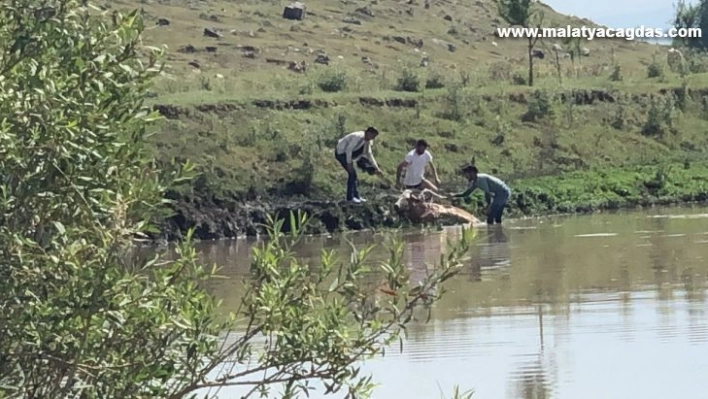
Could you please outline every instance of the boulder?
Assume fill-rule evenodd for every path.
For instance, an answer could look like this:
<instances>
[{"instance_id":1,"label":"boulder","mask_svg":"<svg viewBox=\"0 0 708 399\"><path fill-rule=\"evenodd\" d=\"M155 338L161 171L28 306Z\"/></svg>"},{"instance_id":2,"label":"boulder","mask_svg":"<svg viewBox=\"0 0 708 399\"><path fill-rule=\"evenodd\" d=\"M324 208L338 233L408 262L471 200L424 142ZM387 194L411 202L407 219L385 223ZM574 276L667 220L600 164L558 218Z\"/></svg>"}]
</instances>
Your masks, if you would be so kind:
<instances>
[{"instance_id":1,"label":"boulder","mask_svg":"<svg viewBox=\"0 0 708 399\"><path fill-rule=\"evenodd\" d=\"M302 61L298 62L290 62L289 67L288 65L288 70L298 73L302 73L306 72L307 68L305 61Z\"/></svg>"},{"instance_id":2,"label":"boulder","mask_svg":"<svg viewBox=\"0 0 708 399\"><path fill-rule=\"evenodd\" d=\"M372 8L369 6L363 6L365 7L358 8L354 11L357 13L368 17L374 17L374 14Z\"/></svg>"},{"instance_id":3,"label":"boulder","mask_svg":"<svg viewBox=\"0 0 708 399\"><path fill-rule=\"evenodd\" d=\"M292 3L284 8L283 15L283 19L294 20L304 20L306 13L306 8L304 4L299 2L295 2L297 3Z\"/></svg>"},{"instance_id":4,"label":"boulder","mask_svg":"<svg viewBox=\"0 0 708 399\"><path fill-rule=\"evenodd\" d=\"M541 50L537 49L533 49L532 52L532 57L540 59L544 59L545 57L545 53Z\"/></svg>"},{"instance_id":5,"label":"boulder","mask_svg":"<svg viewBox=\"0 0 708 399\"><path fill-rule=\"evenodd\" d=\"M187 45L182 47L177 50L178 52L183 53L195 53L198 51L195 46L194 46L190 44Z\"/></svg>"},{"instance_id":6,"label":"boulder","mask_svg":"<svg viewBox=\"0 0 708 399\"><path fill-rule=\"evenodd\" d=\"M342 22L357 25L362 25L362 23L360 20L350 17L346 17L342 19Z\"/></svg>"},{"instance_id":7,"label":"boulder","mask_svg":"<svg viewBox=\"0 0 708 399\"><path fill-rule=\"evenodd\" d=\"M217 38L217 39L222 37L222 36L216 29L212 28L205 28L203 32L203 35L207 37Z\"/></svg>"},{"instance_id":8,"label":"boulder","mask_svg":"<svg viewBox=\"0 0 708 399\"><path fill-rule=\"evenodd\" d=\"M419 38L409 36L409 37L406 38L407 42L417 48L422 48L424 44L423 40Z\"/></svg>"},{"instance_id":9,"label":"boulder","mask_svg":"<svg viewBox=\"0 0 708 399\"><path fill-rule=\"evenodd\" d=\"M330 57L325 53L319 53L314 61L315 63L325 65L329 65L330 61Z\"/></svg>"}]
</instances>

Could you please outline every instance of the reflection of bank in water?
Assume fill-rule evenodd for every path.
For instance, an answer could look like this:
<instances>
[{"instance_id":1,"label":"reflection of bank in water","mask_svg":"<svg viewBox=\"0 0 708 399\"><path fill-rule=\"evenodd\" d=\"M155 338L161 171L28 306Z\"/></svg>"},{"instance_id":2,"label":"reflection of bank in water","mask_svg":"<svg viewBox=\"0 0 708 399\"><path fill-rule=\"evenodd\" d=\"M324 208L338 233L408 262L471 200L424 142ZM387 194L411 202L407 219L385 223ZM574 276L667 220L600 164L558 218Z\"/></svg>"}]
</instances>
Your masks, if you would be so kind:
<instances>
[{"instance_id":1,"label":"reflection of bank in water","mask_svg":"<svg viewBox=\"0 0 708 399\"><path fill-rule=\"evenodd\" d=\"M403 259L410 273L410 285L416 285L427 277L441 261L441 256L447 253L448 241L454 243L457 238L456 229L444 229L443 231L434 233L417 233L406 236ZM492 226L485 229L480 229L477 233L477 237L472 243L472 250L469 257L464 257L461 261L466 265L471 266L471 280L480 282L482 269L507 268L511 263L511 252L507 236L501 226Z\"/></svg>"},{"instance_id":2,"label":"reflection of bank in water","mask_svg":"<svg viewBox=\"0 0 708 399\"><path fill-rule=\"evenodd\" d=\"M441 232L431 233L417 233L408 237L407 242L404 247L404 259L410 273L410 284L414 286L425 280L434 270L436 265L440 265L441 255L445 253L446 245L446 230Z\"/></svg>"},{"instance_id":3,"label":"reflection of bank in water","mask_svg":"<svg viewBox=\"0 0 708 399\"><path fill-rule=\"evenodd\" d=\"M471 274L470 279L473 281L481 281L482 269L507 269L511 264L511 251L508 238L501 226L491 226L484 230L480 230L473 252L471 263Z\"/></svg>"}]
</instances>

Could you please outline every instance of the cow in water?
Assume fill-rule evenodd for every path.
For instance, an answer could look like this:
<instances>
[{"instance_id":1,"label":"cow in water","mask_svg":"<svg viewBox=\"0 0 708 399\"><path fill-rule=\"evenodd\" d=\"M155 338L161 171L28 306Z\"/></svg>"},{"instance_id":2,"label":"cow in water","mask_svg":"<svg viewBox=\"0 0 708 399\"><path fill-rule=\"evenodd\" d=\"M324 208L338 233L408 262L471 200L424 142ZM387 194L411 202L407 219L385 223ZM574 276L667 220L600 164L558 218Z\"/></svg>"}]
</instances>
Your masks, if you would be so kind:
<instances>
[{"instance_id":1,"label":"cow in water","mask_svg":"<svg viewBox=\"0 0 708 399\"><path fill-rule=\"evenodd\" d=\"M400 194L398 199L394 205L395 210L406 217L414 223L434 223L440 221L448 222L456 224L481 224L480 220L471 214L459 208L453 206L438 204L433 202L433 198L443 198L429 190L425 189L417 193L410 189L406 189Z\"/></svg>"}]
</instances>

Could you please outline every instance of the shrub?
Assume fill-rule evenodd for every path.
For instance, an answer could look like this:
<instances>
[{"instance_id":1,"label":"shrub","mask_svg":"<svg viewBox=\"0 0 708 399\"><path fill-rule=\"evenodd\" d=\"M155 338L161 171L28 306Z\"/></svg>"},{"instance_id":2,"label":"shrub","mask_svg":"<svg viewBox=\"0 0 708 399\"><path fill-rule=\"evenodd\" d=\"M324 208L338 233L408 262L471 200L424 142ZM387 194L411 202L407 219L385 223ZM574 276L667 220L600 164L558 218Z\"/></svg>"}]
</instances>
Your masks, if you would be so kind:
<instances>
[{"instance_id":1,"label":"shrub","mask_svg":"<svg viewBox=\"0 0 708 399\"><path fill-rule=\"evenodd\" d=\"M507 62L500 61L492 64L489 68L489 74L490 80L495 81L510 81L512 78L512 69L511 65Z\"/></svg>"},{"instance_id":2,"label":"shrub","mask_svg":"<svg viewBox=\"0 0 708 399\"><path fill-rule=\"evenodd\" d=\"M527 107L527 112L522 117L522 121L534 122L553 116L553 110L550 98L547 91L536 89L532 94Z\"/></svg>"},{"instance_id":3,"label":"shrub","mask_svg":"<svg viewBox=\"0 0 708 399\"><path fill-rule=\"evenodd\" d=\"M675 111L675 101L672 94L661 97L652 97L650 100L649 107L647 111L647 118L642 128L642 134L646 136L661 136L670 131L673 127L673 123Z\"/></svg>"},{"instance_id":4,"label":"shrub","mask_svg":"<svg viewBox=\"0 0 708 399\"><path fill-rule=\"evenodd\" d=\"M528 84L527 79L527 78L520 73L514 73L511 79L513 84L516 85L522 85L524 86Z\"/></svg>"},{"instance_id":5,"label":"shrub","mask_svg":"<svg viewBox=\"0 0 708 399\"><path fill-rule=\"evenodd\" d=\"M348 78L345 72L333 70L329 70L323 74L318 81L318 85L321 90L325 92L340 92L346 90L348 83Z\"/></svg>"},{"instance_id":6,"label":"shrub","mask_svg":"<svg viewBox=\"0 0 708 399\"><path fill-rule=\"evenodd\" d=\"M467 114L468 110L467 104L461 86L457 85L452 85L447 90L447 94L445 97L445 108L440 116L445 119L456 121L460 121L464 119Z\"/></svg>"},{"instance_id":7,"label":"shrub","mask_svg":"<svg viewBox=\"0 0 708 399\"><path fill-rule=\"evenodd\" d=\"M401 73L397 80L397 83L395 87L395 91L410 92L418 92L420 89L420 79L418 75L409 68L404 68Z\"/></svg>"},{"instance_id":8,"label":"shrub","mask_svg":"<svg viewBox=\"0 0 708 399\"><path fill-rule=\"evenodd\" d=\"M610 75L610 81L617 82L623 81L623 77L621 71L621 66L617 65L615 66L614 66L611 74Z\"/></svg>"},{"instance_id":9,"label":"shrub","mask_svg":"<svg viewBox=\"0 0 708 399\"><path fill-rule=\"evenodd\" d=\"M695 74L708 72L708 56L704 52L692 50L685 50L684 53L686 68L689 72Z\"/></svg>"},{"instance_id":10,"label":"shrub","mask_svg":"<svg viewBox=\"0 0 708 399\"><path fill-rule=\"evenodd\" d=\"M627 123L626 118L626 110L625 105L619 104L617 108L613 114L610 124L614 129L618 130L622 130L626 127Z\"/></svg>"},{"instance_id":11,"label":"shrub","mask_svg":"<svg viewBox=\"0 0 708 399\"><path fill-rule=\"evenodd\" d=\"M656 60L656 56L654 55L651 62L647 65L647 74L648 78L660 78L664 76L664 70L662 65Z\"/></svg>"},{"instance_id":12,"label":"shrub","mask_svg":"<svg viewBox=\"0 0 708 399\"><path fill-rule=\"evenodd\" d=\"M433 72L428 76L426 80L425 87L427 89L439 89L445 87L445 84L443 76L439 73Z\"/></svg>"}]
</instances>

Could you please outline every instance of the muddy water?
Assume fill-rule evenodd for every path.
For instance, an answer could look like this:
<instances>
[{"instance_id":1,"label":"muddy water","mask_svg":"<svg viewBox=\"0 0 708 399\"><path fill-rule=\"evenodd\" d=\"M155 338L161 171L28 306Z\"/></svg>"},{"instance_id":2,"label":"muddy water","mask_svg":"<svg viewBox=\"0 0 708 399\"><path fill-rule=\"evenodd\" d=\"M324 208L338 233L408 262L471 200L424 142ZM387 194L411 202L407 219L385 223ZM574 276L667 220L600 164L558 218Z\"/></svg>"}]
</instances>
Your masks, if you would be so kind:
<instances>
[{"instance_id":1,"label":"muddy water","mask_svg":"<svg viewBox=\"0 0 708 399\"><path fill-rule=\"evenodd\" d=\"M431 322L412 326L403 351L388 351L385 357L367 362L364 367L380 384L373 398L441 398L441 388L448 398L454 384L475 391L474 398L495 399L520 398L604 399L617 398L708 398L708 326L706 290L708 286L708 209L686 208L633 213L512 221L500 229L480 228L464 273L449 283L447 295L436 305ZM240 281L248 270L249 242L202 243L203 259L224 266L222 273L232 278L215 282L210 288L231 307L238 302ZM456 228L439 233L406 234L406 259L415 277L425 275L425 263L436 262L447 238L455 238ZM299 250L300 255L316 257L322 249L349 248L340 237L307 239ZM380 235L354 234L347 236L359 244L382 242ZM243 392L237 389L223 389L219 397L236 398Z\"/></svg>"}]
</instances>

